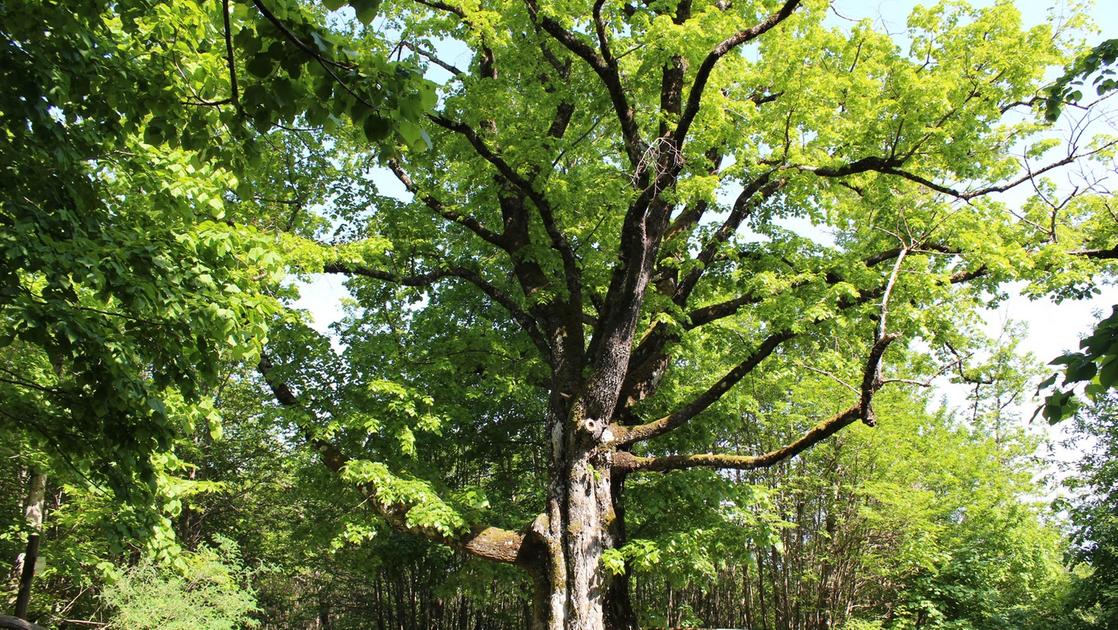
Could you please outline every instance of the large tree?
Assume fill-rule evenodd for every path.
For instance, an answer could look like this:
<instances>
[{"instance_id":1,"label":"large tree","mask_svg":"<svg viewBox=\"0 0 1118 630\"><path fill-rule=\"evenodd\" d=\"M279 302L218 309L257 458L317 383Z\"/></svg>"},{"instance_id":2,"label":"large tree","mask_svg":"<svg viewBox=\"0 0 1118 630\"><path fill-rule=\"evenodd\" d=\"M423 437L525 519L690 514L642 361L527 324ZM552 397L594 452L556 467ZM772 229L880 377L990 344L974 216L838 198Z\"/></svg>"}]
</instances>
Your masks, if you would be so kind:
<instances>
[{"instance_id":1,"label":"large tree","mask_svg":"<svg viewBox=\"0 0 1118 630\"><path fill-rule=\"evenodd\" d=\"M479 558L519 566L535 585L534 625L555 630L633 626L625 577L605 571L625 558L625 484L682 493L678 475L650 475L696 469L740 470L772 466L857 422L876 423L872 400L903 356L930 347L927 374L962 361L975 311L1010 280L1028 280L1037 293L1081 294L1116 249L1107 200L1081 187L1069 198L1044 177L1113 152L1111 143L1089 139L1087 118L1073 123L1067 142L1055 141L1043 115L1045 70L1072 59L1074 21L1026 28L1010 3L977 10L958 3L915 11L901 40L822 2L499 3L354 1L344 15L286 0L208 3L84 3L76 13L44 2L4 5L5 72L22 90L3 101L5 180L4 330L13 341L5 387L18 393L22 417L44 416L46 428L74 428L70 451L103 445L119 458L92 449L106 476L148 469L146 457L183 429L167 416L165 400L195 402L217 382L218 338L254 361L271 288L260 284L273 268L271 231L296 269L346 275L356 303L341 356L297 326L278 331L258 366L298 436L389 525ZM822 373L846 384L845 395L761 404L747 386L789 373ZM779 447L754 453L741 435L779 410L793 412ZM701 503L748 508L726 475L707 474ZM404 202L377 193L364 170L373 158L410 193ZM437 92L416 76L424 67L447 77ZM98 262L122 250L127 264Z\"/></svg>"},{"instance_id":2,"label":"large tree","mask_svg":"<svg viewBox=\"0 0 1118 630\"><path fill-rule=\"evenodd\" d=\"M623 487L632 476L692 469L746 470L780 463L858 421L874 425L873 396L888 380L890 358L931 347L929 373L963 363L976 307L1000 295L1004 282L1026 279L1035 293L1083 294L1115 250L1106 199L1080 187L1070 197L1045 178L1066 167L1113 155L1110 141L1089 139L1087 119L1075 121L1068 141L1055 139L1043 116L1045 70L1072 58L1071 22L1023 28L1019 11L1008 2L981 9L954 4L914 11L902 41L876 29L870 20L848 21L825 2L498 3L489 5L421 0L385 4L382 31L399 40L397 51L448 76L427 125L431 142L379 153L381 166L410 193L404 202L372 195L370 207L341 212L333 243L286 241L300 269L346 275L358 307L344 331L346 350L340 358L289 346L261 362L261 373L328 467L359 487L371 507L392 526L483 559L520 566L533 578L538 628L631 627L624 575L610 579L603 560L625 543ZM741 386L783 370L823 372L849 385L846 397L801 402L798 430L776 449L751 453L737 436L743 425L764 419ZM499 473L483 464L432 467L441 440L480 441L539 467L500 487L502 508L487 510L471 487Z\"/></svg>"}]
</instances>

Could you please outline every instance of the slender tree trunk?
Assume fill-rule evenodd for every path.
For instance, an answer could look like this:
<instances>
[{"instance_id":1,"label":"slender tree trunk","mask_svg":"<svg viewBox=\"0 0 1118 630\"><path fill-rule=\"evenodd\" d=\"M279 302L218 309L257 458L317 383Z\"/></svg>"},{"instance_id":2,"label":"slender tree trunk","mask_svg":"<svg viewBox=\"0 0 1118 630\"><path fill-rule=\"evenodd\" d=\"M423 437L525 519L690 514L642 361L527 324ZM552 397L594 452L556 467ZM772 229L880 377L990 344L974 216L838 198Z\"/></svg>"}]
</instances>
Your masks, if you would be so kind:
<instances>
[{"instance_id":1,"label":"slender tree trunk","mask_svg":"<svg viewBox=\"0 0 1118 630\"><path fill-rule=\"evenodd\" d=\"M768 628L768 616L766 608L765 595L765 589L766 585L765 581L764 564L763 550L757 548L758 577L758 591L761 627L764 630Z\"/></svg>"},{"instance_id":2,"label":"slender tree trunk","mask_svg":"<svg viewBox=\"0 0 1118 630\"><path fill-rule=\"evenodd\" d=\"M752 630L754 626L752 613L753 607L753 599L751 585L750 581L751 577L748 568L748 564L746 564L743 570L744 605L744 617L745 627Z\"/></svg>"},{"instance_id":3,"label":"slender tree trunk","mask_svg":"<svg viewBox=\"0 0 1118 630\"><path fill-rule=\"evenodd\" d=\"M318 626L323 630L331 630L332 626L331 620L329 603L324 593L319 593L318 602Z\"/></svg>"},{"instance_id":4,"label":"slender tree trunk","mask_svg":"<svg viewBox=\"0 0 1118 630\"><path fill-rule=\"evenodd\" d=\"M379 575L375 579L375 602L377 613L377 630L386 630L385 613L386 599L387 599L382 581Z\"/></svg>"},{"instance_id":5,"label":"slender tree trunk","mask_svg":"<svg viewBox=\"0 0 1118 630\"><path fill-rule=\"evenodd\" d=\"M15 617L26 618L30 600L32 582L34 577L36 563L38 559L45 504L46 474L31 468L27 498L25 505L25 521L29 529L29 533L25 552L17 559L15 567L20 580L14 612Z\"/></svg>"},{"instance_id":6,"label":"slender tree trunk","mask_svg":"<svg viewBox=\"0 0 1118 630\"><path fill-rule=\"evenodd\" d=\"M839 485L837 480L833 487L831 502L826 508L826 514L824 518L824 530L827 535L826 539L830 549L825 550L820 573L817 607L817 612L819 619L817 626L820 630L830 630L833 622L832 617L833 606L836 596L834 563L832 559L838 557L839 552L834 511L838 508Z\"/></svg>"}]
</instances>

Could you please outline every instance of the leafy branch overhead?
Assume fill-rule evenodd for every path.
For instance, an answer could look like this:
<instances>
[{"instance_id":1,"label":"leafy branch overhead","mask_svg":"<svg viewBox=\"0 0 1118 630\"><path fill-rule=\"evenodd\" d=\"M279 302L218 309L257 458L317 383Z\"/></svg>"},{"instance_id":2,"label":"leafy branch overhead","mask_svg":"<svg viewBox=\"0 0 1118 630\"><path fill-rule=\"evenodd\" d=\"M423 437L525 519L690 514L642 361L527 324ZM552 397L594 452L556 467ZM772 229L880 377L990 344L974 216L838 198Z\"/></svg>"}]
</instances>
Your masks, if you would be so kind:
<instances>
[{"instance_id":1,"label":"leafy branch overhead","mask_svg":"<svg viewBox=\"0 0 1118 630\"><path fill-rule=\"evenodd\" d=\"M1118 39L1112 39L1101 42L1065 69L1065 73L1048 89L1045 104L1045 116L1048 121L1053 122L1057 120L1066 103L1076 104L1083 99L1081 84L1090 78L1097 97L1101 97L1118 88L1118 81L1115 77L1116 70L1113 66L1118 62Z\"/></svg>"},{"instance_id":2,"label":"leafy branch overhead","mask_svg":"<svg viewBox=\"0 0 1118 630\"><path fill-rule=\"evenodd\" d=\"M1083 392L1088 400L1098 403L1102 401L1110 390L1118 388L1118 307L1114 307L1110 315L1100 320L1091 333L1080 342L1081 351L1063 354L1050 364L1064 366L1059 388L1055 386L1061 374L1053 374L1039 385L1038 391L1054 388L1052 392L1047 395L1042 409L1044 417L1052 424L1071 417L1080 409L1081 401L1074 388L1083 384Z\"/></svg>"},{"instance_id":3,"label":"leafy branch overhead","mask_svg":"<svg viewBox=\"0 0 1118 630\"><path fill-rule=\"evenodd\" d=\"M149 455L168 446L186 427L214 421L192 407L213 394L228 361L254 360L281 305L275 298L287 268L274 243L276 227L308 234L320 223L306 209L324 199L344 161L294 180L307 164L325 165L323 152L297 152L295 145L308 138L288 129L309 124L347 133L355 127L386 153L428 147L420 122L434 104L434 88L412 64L389 61L386 46L368 33L343 33L329 27L323 10L288 0L262 2L91 2L68 6L31 1L5 4L0 13L5 91L0 146L4 159L0 277L0 345L21 359L5 368L4 384L39 439L85 475L110 483L119 493L147 493L155 481ZM369 18L369 5L358 3L363 18Z\"/></svg>"}]
</instances>

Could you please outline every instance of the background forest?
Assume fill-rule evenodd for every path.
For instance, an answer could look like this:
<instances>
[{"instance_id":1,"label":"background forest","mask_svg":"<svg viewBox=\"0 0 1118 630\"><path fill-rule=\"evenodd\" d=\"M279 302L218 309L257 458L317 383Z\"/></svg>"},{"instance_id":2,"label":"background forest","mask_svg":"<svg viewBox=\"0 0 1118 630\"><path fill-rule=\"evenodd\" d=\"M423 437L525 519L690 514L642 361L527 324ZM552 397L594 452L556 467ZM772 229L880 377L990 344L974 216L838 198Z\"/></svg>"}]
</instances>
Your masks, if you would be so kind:
<instances>
[{"instance_id":1,"label":"background forest","mask_svg":"<svg viewBox=\"0 0 1118 630\"><path fill-rule=\"evenodd\" d=\"M1114 619L1114 476L1118 401L1107 399L1076 419L1077 434L1091 452L1067 480L1081 498L1053 506L1037 437L1016 418L986 404L998 383L976 389L979 414L928 412L928 397L892 396L880 404L890 421L876 428L856 426L786 464L733 478L743 509L728 514L709 498L722 479L712 471L681 471L633 488L639 507L631 513L630 581L643 627L839 628L1108 628ZM186 466L165 512L175 539L158 547L166 556L148 557L141 547L112 545L119 504L78 482L48 484L45 538L46 569L36 578L34 614L46 625L70 619L106 621L120 627L423 628L523 628L530 603L522 577L360 519L362 496L340 491L331 475L291 440L260 385L248 378L223 390L223 435L216 441L204 430L179 448ZM511 454L502 441L456 436L457 449L438 450L429 463L480 480L497 497L536 473L535 464ZM4 551L14 558L23 548L22 500L29 481L14 452L6 454ZM742 435L747 442L779 441L797 412L781 400L786 388L827 389L826 380L773 383L760 412L788 421L775 435Z\"/></svg>"},{"instance_id":2,"label":"background forest","mask_svg":"<svg viewBox=\"0 0 1118 630\"><path fill-rule=\"evenodd\" d=\"M0 355L0 545L2 609L49 628L566 629L713 627L782 630L1118 628L1118 310L1085 329L1079 351L1037 358L1020 348L1027 332L1012 322L989 336L988 309L1028 298L1066 303L1113 293L1118 227L1111 188L1118 142L1113 105L1118 42L1094 32L1087 5L1044 7L1004 1L917 6L897 31L860 3L813 0L594 2L379 0L0 0ZM333 310L328 330L306 311ZM318 292L344 286L326 305Z\"/></svg>"}]
</instances>

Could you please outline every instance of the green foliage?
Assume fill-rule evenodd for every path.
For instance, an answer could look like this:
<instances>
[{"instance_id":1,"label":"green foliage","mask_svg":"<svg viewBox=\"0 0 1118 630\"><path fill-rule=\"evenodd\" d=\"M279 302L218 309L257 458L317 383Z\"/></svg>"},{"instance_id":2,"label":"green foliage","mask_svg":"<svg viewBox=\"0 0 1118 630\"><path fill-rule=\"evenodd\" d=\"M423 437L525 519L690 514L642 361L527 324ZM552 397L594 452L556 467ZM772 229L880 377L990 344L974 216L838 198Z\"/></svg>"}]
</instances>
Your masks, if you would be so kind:
<instances>
[{"instance_id":1,"label":"green foliage","mask_svg":"<svg viewBox=\"0 0 1118 630\"><path fill-rule=\"evenodd\" d=\"M1118 386L1118 305L1110 315L1100 320L1091 333L1080 342L1081 351L1067 353L1053 360L1050 365L1065 365L1059 386L1054 386L1061 374L1053 374L1039 385L1038 392L1052 387L1052 392L1046 396L1042 414L1052 424L1073 416L1080 408L1082 402L1075 388L1084 382L1083 393L1089 401L1101 402L1106 395Z\"/></svg>"},{"instance_id":2,"label":"green foliage","mask_svg":"<svg viewBox=\"0 0 1118 630\"><path fill-rule=\"evenodd\" d=\"M218 538L216 548L202 547L195 552L182 554L175 568L162 565L146 557L133 567L110 570L109 586L101 593L105 603L114 609L110 622L124 628L160 630L184 630L202 628L209 630L232 630L240 628L256 628L261 624L252 617L259 610L254 593L247 584L253 572L242 566L237 546L231 540Z\"/></svg>"},{"instance_id":3,"label":"green foliage","mask_svg":"<svg viewBox=\"0 0 1118 630\"><path fill-rule=\"evenodd\" d=\"M1078 102L1084 97L1079 84L1094 75L1093 84L1097 96L1102 96L1118 87L1118 79L1115 79L1115 70L1113 66L1118 59L1118 39L1112 39L1101 42L1066 68L1064 74L1049 88L1045 108L1046 119L1054 122L1058 117L1065 104Z\"/></svg>"},{"instance_id":4,"label":"green foliage","mask_svg":"<svg viewBox=\"0 0 1118 630\"><path fill-rule=\"evenodd\" d=\"M1072 557L1078 563L1068 603L1075 620L1075 628L1094 630L1114 627L1118 622L1118 520L1115 513L1118 502L1118 399L1112 392L1099 398L1096 402L1075 417L1074 424L1076 443L1083 455L1067 484L1072 492L1069 504L1072 527Z\"/></svg>"},{"instance_id":5,"label":"green foliage","mask_svg":"<svg viewBox=\"0 0 1118 630\"><path fill-rule=\"evenodd\" d=\"M748 608L755 627L785 623L817 628L821 617L837 628L1019 628L1056 629L1067 625L1062 606L1069 579L1060 561L1064 542L1055 516L1035 500L1044 491L1037 481L1036 439L1013 417L973 419L945 412L928 412L928 397L898 390L882 393L876 404L879 421L877 428L853 427L795 460L768 470L744 474L740 480L673 473L646 495L641 484L631 490L627 521L634 536L647 536L649 531L674 531L659 542L635 537L606 557L611 570L628 570L635 584L642 621L655 625L696 619L699 627L743 626L742 608ZM735 437L744 441L769 439L757 427L796 432L796 402L833 395L833 385L814 379L795 384L782 381L754 387L757 417ZM709 527L694 504L719 512L712 500L742 486L751 489L745 521L717 531L723 542L702 548L679 543L701 539ZM1011 364L984 372L1013 384ZM981 402L993 401L997 383L982 385ZM677 611L665 613L667 593L675 593ZM645 511L662 504L661 512Z\"/></svg>"},{"instance_id":6,"label":"green foliage","mask_svg":"<svg viewBox=\"0 0 1118 630\"><path fill-rule=\"evenodd\" d=\"M216 415L191 409L205 402L219 380L218 365L225 361L256 362L279 304L275 294L287 268L273 232L278 223L293 234L318 225L282 203L293 190L292 208L319 202L347 164L344 158L327 165L324 150L306 151L307 135L289 130L291 125L315 124L317 134L337 133L339 146L375 121L377 146L392 154L399 139L418 150L428 146L413 130L433 102L433 87L405 64L388 61L383 45L365 29L334 29L322 11L298 2L233 3L226 14L221 2L82 2L72 5L21 0L0 7L0 42L5 60L0 81L11 87L0 99L0 151L4 173L0 191L0 342L3 396L10 402L4 417L29 427L39 448L142 504L154 481L149 455L166 450L201 419L217 430ZM365 22L377 11L376 3L356 2L354 7ZM314 172L297 177L294 167L314 164Z\"/></svg>"},{"instance_id":7,"label":"green foliage","mask_svg":"<svg viewBox=\"0 0 1118 630\"><path fill-rule=\"evenodd\" d=\"M889 282L888 331L903 336L886 354L887 377L928 378L977 348L975 309L1001 298L1007 281L1025 282L1033 294L1084 296L1108 267L1081 251L1110 251L1116 235L1105 197L1085 193L1053 211L1054 184L1039 177L1020 208L991 194L1021 171L1012 146L1041 161L1056 149L1041 113L1002 115L1041 94L1048 69L1067 64L1078 50L1048 23L1027 29L1013 4L946 2L913 11L902 43L867 20L836 25L825 1L804 2L783 24L717 63L679 155L661 154L684 115L666 101L663 80L676 67L688 87L716 44L764 19L776 2L598 3L599 25L590 3L372 1L20 2L1 5L0 103L0 436L61 472L54 518L75 537L58 545L55 599L74 592L90 562L122 563L128 538L150 558L105 595L125 614L157 619L178 593L214 595L228 620L252 614L252 599L232 585L251 578L275 623L296 628L332 611L342 624L367 628L374 612L395 611L383 625L433 626L402 603L426 598L428 611L455 608L477 627L519 622L528 585L508 567L482 567L393 531L400 528L442 542L483 523L522 533L558 486L546 423L570 421L563 406L595 377L596 329L631 307L635 342L668 332L652 394L603 421L640 422L683 408L780 333L788 337L717 401L673 432L631 447L638 457L714 451L750 454L779 449L854 400ZM976 401L972 426L923 412L925 400L882 392L879 433L860 428L772 471L637 473L617 484L618 545L604 553L603 567L657 602L701 577L700 595L775 566L785 572L782 618L820 613L840 556L857 577L859 609L886 627L1037 627L1061 579L1053 531L1028 501L1031 445L997 415L1028 375L1002 353L975 373L1001 388ZM626 210L641 198L642 169L662 161L680 173L657 197L671 236L650 251L647 298L604 304L634 231ZM297 293L286 277L347 273L345 316L328 339L284 306ZM220 531L231 534L251 558L277 565L277 572L250 575L232 558L197 546ZM1111 371L1102 337L1065 373L1068 384ZM666 625L704 618L698 595L662 617L656 605L641 611ZM546 17L591 51L609 41L598 66L544 31ZM767 178L775 192L736 208L735 192ZM1112 159L1113 144L1083 139L1080 154ZM1109 64L1106 49L1072 68L1080 76ZM181 547L194 568L159 569ZM136 505L121 508L99 488L105 482ZM272 367L264 384L255 373L265 344ZM385 165L410 194L389 195ZM733 302L729 313L701 322L703 310ZM461 46L460 71L437 55ZM99 531L116 514L115 547ZM689 297L675 290L701 270ZM576 358L558 370L559 347Z\"/></svg>"}]
</instances>

